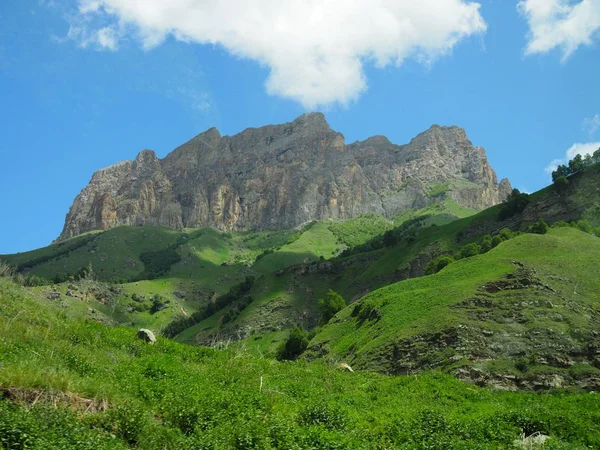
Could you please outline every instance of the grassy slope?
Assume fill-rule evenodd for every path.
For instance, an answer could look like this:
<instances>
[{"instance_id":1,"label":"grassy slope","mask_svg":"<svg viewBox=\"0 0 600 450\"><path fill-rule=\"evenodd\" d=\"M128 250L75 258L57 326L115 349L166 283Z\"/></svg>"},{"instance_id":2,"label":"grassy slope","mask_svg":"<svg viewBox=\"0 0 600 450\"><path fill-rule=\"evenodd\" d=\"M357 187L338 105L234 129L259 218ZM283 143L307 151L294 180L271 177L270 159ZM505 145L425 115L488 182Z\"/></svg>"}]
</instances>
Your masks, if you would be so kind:
<instances>
[{"instance_id":1,"label":"grassy slope","mask_svg":"<svg viewBox=\"0 0 600 450\"><path fill-rule=\"evenodd\" d=\"M505 331L513 325L492 320L471 320L462 309L451 308L459 303L481 295L477 289L491 281L498 280L515 271L515 260L534 270L541 281L556 291L552 297L560 317L554 320L547 320L548 312L534 306L522 308L527 320L521 331L524 332L551 326L566 334L590 332L596 326L593 318L582 315L582 311L600 306L597 294L600 290L600 280L595 273L600 264L600 238L569 228L558 228L543 236L527 234L505 242L488 253L456 262L435 275L403 281L376 291L363 298L360 302L380 311L381 319L377 321L362 321L352 316L353 306L344 309L310 342L313 348L326 348L330 357L339 358L350 357L353 362L363 367L382 368L382 351L392 343L425 333L434 334L462 324L474 324L492 331ZM509 291L501 297L504 304L520 299L531 302L538 293L530 291ZM572 300L561 305L554 299L561 296ZM542 293L542 298L548 299L551 295Z\"/></svg>"},{"instance_id":2,"label":"grassy slope","mask_svg":"<svg viewBox=\"0 0 600 450\"><path fill-rule=\"evenodd\" d=\"M328 289L334 289L350 301L356 300L370 290L389 284L397 270L408 263L427 245L437 243L448 250L457 248L456 235L468 222L475 211L460 207L450 200L445 200L437 204L394 218L394 225L399 226L409 220L421 217L428 217L424 222L426 228L422 229L416 241L410 243L403 241L392 247L344 258L332 258L332 261L348 261L342 271L327 272L312 270L298 275L293 270L281 275L267 272L256 284L251 293L255 301L240 313L237 319L224 328L219 326L224 310L184 331L176 339L182 342L193 343L221 337L226 340L240 338L239 329L253 329L252 333L267 333L300 324L310 328L316 326L318 313L317 302ZM342 222L330 222L329 226L340 246L348 242L364 243L382 230L390 229L392 225L383 219L367 215ZM335 244L324 222L316 225L291 246L303 249L296 253L290 253L289 265L313 261L317 258L299 258L314 247L313 243L323 236L329 250L335 250ZM269 269L273 271L285 266L272 264L286 253L286 246L279 251L264 258L270 265ZM252 269L256 270L262 264L260 259ZM277 333L276 338L281 339L285 334ZM455 221L458 217L467 219L463 221ZM270 350L276 346L268 344ZM252 338L247 344L253 344Z\"/></svg>"},{"instance_id":3,"label":"grassy slope","mask_svg":"<svg viewBox=\"0 0 600 450\"><path fill-rule=\"evenodd\" d=\"M486 449L509 448L521 433L541 432L552 436L552 449L578 449L600 447L598 404L596 396L585 394L536 394L493 392L464 384L440 373L426 373L417 377L387 377L367 372L348 373L321 363L280 363L250 356L242 350L222 351L180 345L160 338L154 347L135 339L135 329L109 328L96 323L72 320L50 305L31 298L26 291L0 279L0 361L0 386L6 398L0 401L0 441L4 448L61 449L130 448L152 449L243 448L278 449L327 448L367 449ZM77 412L62 409L63 404Z\"/></svg>"},{"instance_id":4,"label":"grassy slope","mask_svg":"<svg viewBox=\"0 0 600 450\"><path fill-rule=\"evenodd\" d=\"M259 274L268 274L293 265L315 261L322 257L327 259L333 256L336 246L336 239L333 233L329 229L326 223L320 222L314 225L301 235L299 239L292 243L281 247L277 252L267 255L260 259L252 266L252 270Z\"/></svg>"},{"instance_id":5,"label":"grassy slope","mask_svg":"<svg viewBox=\"0 0 600 450\"><path fill-rule=\"evenodd\" d=\"M143 264L139 258L141 253L164 248L175 242L179 234L176 230L154 226L134 227L121 226L102 233L98 233L96 238L73 251L33 267L31 273L44 278L51 278L57 274L65 273L74 274L91 263L99 279L124 278L138 276L143 270ZM65 244L59 243L39 250L13 255L2 256L8 263L16 265L28 259L35 259L41 254L53 254Z\"/></svg>"}]
</instances>

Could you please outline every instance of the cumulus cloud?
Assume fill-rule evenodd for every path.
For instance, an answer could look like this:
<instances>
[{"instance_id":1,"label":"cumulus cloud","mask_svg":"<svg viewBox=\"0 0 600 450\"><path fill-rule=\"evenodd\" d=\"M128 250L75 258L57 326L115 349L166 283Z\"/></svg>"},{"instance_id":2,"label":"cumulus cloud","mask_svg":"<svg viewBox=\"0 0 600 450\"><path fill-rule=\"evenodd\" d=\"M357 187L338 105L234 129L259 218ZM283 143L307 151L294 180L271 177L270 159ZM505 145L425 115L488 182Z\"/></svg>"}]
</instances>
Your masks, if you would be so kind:
<instances>
[{"instance_id":1,"label":"cumulus cloud","mask_svg":"<svg viewBox=\"0 0 600 450\"><path fill-rule=\"evenodd\" d=\"M528 22L530 30L526 53L530 54L543 53L559 48L563 54L563 62L582 45L591 45L600 35L600 0L582 0L578 1L566 0L521 0L518 4L518 9Z\"/></svg>"},{"instance_id":2,"label":"cumulus cloud","mask_svg":"<svg viewBox=\"0 0 600 450\"><path fill-rule=\"evenodd\" d=\"M579 143L575 144L568 149L566 155L568 160L572 159L579 154L583 156L590 154L590 155L600 148L600 142L594 142L592 143L587 143L583 144Z\"/></svg>"},{"instance_id":3,"label":"cumulus cloud","mask_svg":"<svg viewBox=\"0 0 600 450\"><path fill-rule=\"evenodd\" d=\"M409 57L427 64L448 53L464 38L486 31L486 25L479 11L480 4L465 0L178 0L79 0L79 16L84 17L102 17L111 21L109 26L118 31L107 36L95 34L95 42L104 48L116 49L119 37L134 33L145 48L156 47L169 35L181 41L222 46L233 55L254 60L271 69L265 86L269 93L293 99L310 108L336 103L345 104L357 98L367 87L363 66L367 61L379 68L392 64L398 66Z\"/></svg>"},{"instance_id":4,"label":"cumulus cloud","mask_svg":"<svg viewBox=\"0 0 600 450\"><path fill-rule=\"evenodd\" d=\"M596 115L590 118L586 118L583 123L583 128L590 136L594 136L600 129L600 114L596 114Z\"/></svg>"},{"instance_id":5,"label":"cumulus cloud","mask_svg":"<svg viewBox=\"0 0 600 450\"><path fill-rule=\"evenodd\" d=\"M566 155L564 159L555 159L544 169L545 173L550 174L560 165L567 164L569 160L573 159L577 154L584 156L593 154L596 150L600 149L600 142L593 142L589 143L577 143L573 145L566 151Z\"/></svg>"}]
</instances>

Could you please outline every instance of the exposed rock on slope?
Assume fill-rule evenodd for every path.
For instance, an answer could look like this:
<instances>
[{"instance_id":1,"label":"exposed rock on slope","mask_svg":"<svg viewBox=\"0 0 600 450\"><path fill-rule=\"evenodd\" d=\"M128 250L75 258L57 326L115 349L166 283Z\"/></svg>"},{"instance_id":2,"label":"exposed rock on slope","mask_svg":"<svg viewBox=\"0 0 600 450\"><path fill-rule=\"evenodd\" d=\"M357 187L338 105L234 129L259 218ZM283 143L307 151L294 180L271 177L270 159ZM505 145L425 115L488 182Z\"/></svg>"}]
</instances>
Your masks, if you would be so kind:
<instances>
[{"instance_id":1,"label":"exposed rock on slope","mask_svg":"<svg viewBox=\"0 0 600 450\"><path fill-rule=\"evenodd\" d=\"M60 240L89 231L123 225L151 224L177 228L207 226L223 230L290 228L315 219L355 217L365 213L375 213L390 217L412 208L420 208L443 198L451 198L464 207L482 209L500 202L511 192L508 180L502 180L499 184L482 148L473 146L462 128L433 126L406 145L397 146L381 135L345 146L344 136L332 130L321 113L309 113L289 123L246 130L234 136L223 136L214 128L202 133L160 160L153 151L144 150L132 161L125 161L96 172L87 187L78 195L70 209Z\"/></svg>"}]
</instances>

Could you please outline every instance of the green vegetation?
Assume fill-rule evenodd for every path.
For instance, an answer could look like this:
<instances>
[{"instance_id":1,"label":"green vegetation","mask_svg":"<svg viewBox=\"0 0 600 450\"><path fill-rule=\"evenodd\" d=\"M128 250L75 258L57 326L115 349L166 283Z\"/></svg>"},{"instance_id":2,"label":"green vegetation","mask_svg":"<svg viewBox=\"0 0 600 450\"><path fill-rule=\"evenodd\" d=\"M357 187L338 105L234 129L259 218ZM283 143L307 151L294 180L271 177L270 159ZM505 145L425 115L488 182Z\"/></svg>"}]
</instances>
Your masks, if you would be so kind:
<instances>
[{"instance_id":1,"label":"green vegetation","mask_svg":"<svg viewBox=\"0 0 600 450\"><path fill-rule=\"evenodd\" d=\"M560 187L564 187L568 182L567 178L584 170L596 164L600 163L600 148L591 155L588 154L584 157L578 153L572 160L569 160L568 165L559 165L556 170L552 172L552 179L555 184Z\"/></svg>"},{"instance_id":2,"label":"green vegetation","mask_svg":"<svg viewBox=\"0 0 600 450\"><path fill-rule=\"evenodd\" d=\"M441 197L448 192L453 190L456 191L474 189L479 189L479 186L476 184L464 179L456 179L437 184L431 186L427 195L430 198L436 198Z\"/></svg>"},{"instance_id":3,"label":"green vegetation","mask_svg":"<svg viewBox=\"0 0 600 450\"><path fill-rule=\"evenodd\" d=\"M55 308L38 302L17 286L0 279L0 355L3 365L0 375L0 442L3 448L118 449L230 449L249 448L272 449L336 448L357 449L404 448L408 449L457 448L482 449L510 448L521 435L539 432L552 436L548 448L581 450L600 446L599 417L596 396L588 394L494 392L462 383L450 376L435 372L409 377L388 377L366 372L349 373L324 363L281 362L251 357L239 350L222 351L181 345L159 337L156 346L148 345L135 337L135 329L106 327L98 323L74 321Z\"/></svg>"},{"instance_id":4,"label":"green vegetation","mask_svg":"<svg viewBox=\"0 0 600 450\"><path fill-rule=\"evenodd\" d=\"M339 243L343 244L350 248L358 246L365 243L374 238L384 233L392 227L392 223L381 216L373 214L366 214L354 219L350 219L343 221L334 223L329 226L330 229L336 237Z\"/></svg>"},{"instance_id":5,"label":"green vegetation","mask_svg":"<svg viewBox=\"0 0 600 450\"><path fill-rule=\"evenodd\" d=\"M505 201L501 206L498 216L499 220L504 220L524 211L524 210L530 202L529 195L525 193L521 193L518 189L513 189L511 193Z\"/></svg>"},{"instance_id":6,"label":"green vegetation","mask_svg":"<svg viewBox=\"0 0 600 450\"><path fill-rule=\"evenodd\" d=\"M76 238L35 251L2 257L0 267L0 448L131 448L150 449L307 448L482 449L511 448L521 434L543 433L552 436L546 448L579 449L600 447L597 399L584 391L597 390L600 371L598 297L600 282L594 270L600 263L600 214L596 187L600 171L599 165L569 174L565 188L551 187L529 196L514 190L506 203L476 214L444 197L450 184L430 186L429 197L440 201L421 210L407 212L389 221L371 214L343 222L314 222L295 230L225 233L207 228L177 231L156 227L121 227ZM159 338L155 347L136 339L132 326L152 328ZM546 215L548 201L555 201L556 216L529 217L543 205ZM182 342L211 344L214 348L181 345L164 337ZM538 393L498 392L492 389L519 389ZM384 376L377 373L414 375L409 377ZM520 214L527 205L527 220Z\"/></svg>"},{"instance_id":7,"label":"green vegetation","mask_svg":"<svg viewBox=\"0 0 600 450\"><path fill-rule=\"evenodd\" d=\"M336 315L336 320L325 326L310 343L309 356L318 353L334 360L349 358L352 366L391 373L405 373L402 348L410 357L406 364L421 368L440 366L456 370L462 358L494 361L497 366L468 362L479 370L506 373L500 366L514 367L510 346L529 335L539 351L558 357L568 355L568 347L581 338L580 346L594 335L594 330L599 324L594 316L582 316L580 312L597 309L597 294L600 290L600 279L593 274L600 261L600 239L572 228L558 227L545 234L522 234L504 242L484 254L462 259L449 265L435 275L402 281L369 294ZM532 346L521 348L546 373L577 380L579 367L585 367L588 372L598 373L594 360L583 357L568 370L559 364L541 363ZM478 344L469 350L456 351L437 341L445 336L453 336L462 325L475 334L468 340ZM492 337L497 331L503 337L503 343L494 348L494 338L485 338L487 332ZM539 330L561 330L558 334L540 334ZM426 340L419 346L410 342L419 336ZM563 335L576 340L571 343L564 342ZM483 343L488 340L493 343L487 349ZM535 371L529 370L528 377L535 377Z\"/></svg>"},{"instance_id":8,"label":"green vegetation","mask_svg":"<svg viewBox=\"0 0 600 450\"><path fill-rule=\"evenodd\" d=\"M288 338L281 345L277 353L277 359L281 361L284 360L296 360L306 349L308 347L309 339L308 333L300 327L295 327L290 330Z\"/></svg>"},{"instance_id":9,"label":"green vegetation","mask_svg":"<svg viewBox=\"0 0 600 450\"><path fill-rule=\"evenodd\" d=\"M330 289L318 303L320 312L320 320L321 324L326 324L336 313L340 311L346 306L346 302L342 296L336 292Z\"/></svg>"},{"instance_id":10,"label":"green vegetation","mask_svg":"<svg viewBox=\"0 0 600 450\"><path fill-rule=\"evenodd\" d=\"M219 311L237 301L237 313L232 313L224 320L224 324L236 318L232 315L238 316L240 310L242 310L252 302L252 298L248 295L255 281L255 277L247 276L244 282L232 287L228 293L220 296L215 300L210 302L203 308L189 316L177 317L166 326L163 330L163 334L168 337L174 337L182 331L195 325Z\"/></svg>"}]
</instances>

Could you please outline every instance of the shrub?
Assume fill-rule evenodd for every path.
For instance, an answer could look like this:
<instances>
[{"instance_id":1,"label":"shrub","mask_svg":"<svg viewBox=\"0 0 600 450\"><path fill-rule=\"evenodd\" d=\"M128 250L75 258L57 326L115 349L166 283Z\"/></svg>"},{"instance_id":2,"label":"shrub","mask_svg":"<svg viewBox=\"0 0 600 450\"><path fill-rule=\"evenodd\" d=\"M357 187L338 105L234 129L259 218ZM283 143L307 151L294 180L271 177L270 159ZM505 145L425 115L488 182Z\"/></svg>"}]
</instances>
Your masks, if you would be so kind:
<instances>
[{"instance_id":1,"label":"shrub","mask_svg":"<svg viewBox=\"0 0 600 450\"><path fill-rule=\"evenodd\" d=\"M436 273L437 273L450 264L456 260L450 255L443 255L438 258L432 261L426 266L424 270L426 275L430 275Z\"/></svg>"},{"instance_id":2,"label":"shrub","mask_svg":"<svg viewBox=\"0 0 600 450\"><path fill-rule=\"evenodd\" d=\"M513 190L506 200L501 206L498 218L502 220L508 219L516 214L521 213L527 206L530 202L529 195L525 193L521 193L518 189L513 189Z\"/></svg>"},{"instance_id":3,"label":"shrub","mask_svg":"<svg viewBox=\"0 0 600 450\"><path fill-rule=\"evenodd\" d=\"M341 310L346 306L346 302L342 296L336 292L330 289L321 300L318 301L321 317L321 324L326 324L335 314Z\"/></svg>"},{"instance_id":4,"label":"shrub","mask_svg":"<svg viewBox=\"0 0 600 450\"><path fill-rule=\"evenodd\" d=\"M150 314L155 314L155 313L165 309L168 307L169 300L159 294L155 294L152 300L152 305L150 308Z\"/></svg>"},{"instance_id":5,"label":"shrub","mask_svg":"<svg viewBox=\"0 0 600 450\"><path fill-rule=\"evenodd\" d=\"M558 176L554 181L554 185L556 189L559 194L563 194L567 191L569 184L569 180L564 176Z\"/></svg>"},{"instance_id":6,"label":"shrub","mask_svg":"<svg viewBox=\"0 0 600 450\"><path fill-rule=\"evenodd\" d=\"M295 360L305 351L308 346L308 334L302 327L296 327L291 329L287 340L282 344L278 350L277 355L277 360Z\"/></svg>"},{"instance_id":7,"label":"shrub","mask_svg":"<svg viewBox=\"0 0 600 450\"><path fill-rule=\"evenodd\" d=\"M354 307L352 313L351 312L352 317L357 317L359 321L363 322L369 320L379 320L381 317L381 311L378 305L371 303L368 301L359 301Z\"/></svg>"},{"instance_id":8,"label":"shrub","mask_svg":"<svg viewBox=\"0 0 600 450\"><path fill-rule=\"evenodd\" d=\"M473 243L472 243L465 245L461 250L458 256L459 260L460 259L471 257L480 254L481 250L481 246L477 244Z\"/></svg>"},{"instance_id":9,"label":"shrub","mask_svg":"<svg viewBox=\"0 0 600 450\"><path fill-rule=\"evenodd\" d=\"M592 232L592 228L590 222L587 220L580 220L576 222L576 227L580 230L587 233L591 233Z\"/></svg>"},{"instance_id":10,"label":"shrub","mask_svg":"<svg viewBox=\"0 0 600 450\"><path fill-rule=\"evenodd\" d=\"M546 222L542 219L539 219L537 222L530 226L528 230L530 233L541 234L545 234L549 231L549 227Z\"/></svg>"},{"instance_id":11,"label":"shrub","mask_svg":"<svg viewBox=\"0 0 600 450\"><path fill-rule=\"evenodd\" d=\"M493 247L492 237L490 235L486 235L482 238L481 249L480 253L485 253L492 249Z\"/></svg>"},{"instance_id":12,"label":"shrub","mask_svg":"<svg viewBox=\"0 0 600 450\"><path fill-rule=\"evenodd\" d=\"M140 253L140 259L144 265L144 271L141 276L141 279L154 279L168 273L172 265L180 261L182 259L173 246L171 246L165 249L155 251Z\"/></svg>"}]
</instances>

